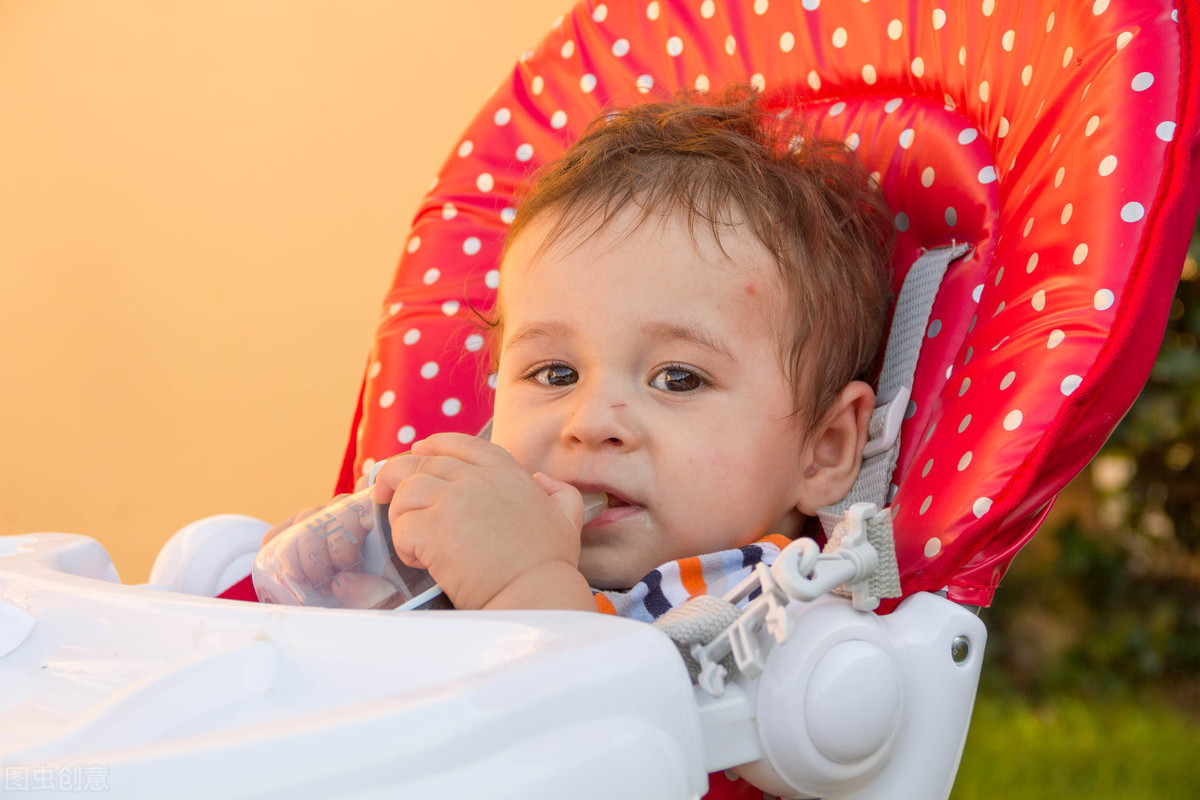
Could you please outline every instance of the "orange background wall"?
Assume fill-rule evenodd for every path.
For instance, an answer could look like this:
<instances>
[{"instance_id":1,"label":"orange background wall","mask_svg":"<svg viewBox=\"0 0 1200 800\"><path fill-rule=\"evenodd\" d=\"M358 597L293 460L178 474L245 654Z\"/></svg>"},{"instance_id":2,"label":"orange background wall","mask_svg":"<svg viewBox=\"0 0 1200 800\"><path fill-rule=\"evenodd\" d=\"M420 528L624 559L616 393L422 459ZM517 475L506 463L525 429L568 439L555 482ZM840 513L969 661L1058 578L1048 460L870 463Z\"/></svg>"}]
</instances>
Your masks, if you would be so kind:
<instances>
[{"instance_id":1,"label":"orange background wall","mask_svg":"<svg viewBox=\"0 0 1200 800\"><path fill-rule=\"evenodd\" d=\"M272 521L328 498L336 476L381 299L419 199L470 118L521 53L540 39L570 0L157 0L3 0L0 14L0 534L51 531L85 533L104 543L125 582L145 582L158 547L180 526L205 515L237 511Z\"/></svg>"}]
</instances>

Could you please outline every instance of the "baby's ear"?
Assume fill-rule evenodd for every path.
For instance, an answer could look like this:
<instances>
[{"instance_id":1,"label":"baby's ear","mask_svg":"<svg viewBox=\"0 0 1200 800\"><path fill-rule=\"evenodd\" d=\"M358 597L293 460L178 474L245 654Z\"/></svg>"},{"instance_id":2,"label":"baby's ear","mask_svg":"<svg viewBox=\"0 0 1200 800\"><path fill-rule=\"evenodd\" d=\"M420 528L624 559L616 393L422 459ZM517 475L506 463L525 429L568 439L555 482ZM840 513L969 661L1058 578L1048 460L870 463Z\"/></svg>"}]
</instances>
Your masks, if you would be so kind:
<instances>
[{"instance_id":1,"label":"baby's ear","mask_svg":"<svg viewBox=\"0 0 1200 800\"><path fill-rule=\"evenodd\" d=\"M867 383L852 380L840 393L825 421L810 435L804 451L803 476L798 507L805 515L812 516L820 508L840 501L848 494L856 479L861 465L862 453L868 438L868 426L875 402L874 392Z\"/></svg>"}]
</instances>

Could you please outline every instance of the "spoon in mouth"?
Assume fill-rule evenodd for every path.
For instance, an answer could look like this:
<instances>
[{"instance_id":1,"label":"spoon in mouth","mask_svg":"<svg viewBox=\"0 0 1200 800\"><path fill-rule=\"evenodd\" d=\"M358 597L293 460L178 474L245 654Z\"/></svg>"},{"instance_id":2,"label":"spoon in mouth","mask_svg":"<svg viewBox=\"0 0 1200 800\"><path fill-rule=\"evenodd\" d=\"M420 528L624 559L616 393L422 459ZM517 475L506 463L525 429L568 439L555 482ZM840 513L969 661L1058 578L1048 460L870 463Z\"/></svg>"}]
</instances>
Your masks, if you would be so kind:
<instances>
[{"instance_id":1,"label":"spoon in mouth","mask_svg":"<svg viewBox=\"0 0 1200 800\"><path fill-rule=\"evenodd\" d=\"M608 507L609 501L608 495L603 492L588 492L582 494L584 506L584 512L583 521L585 525L591 521Z\"/></svg>"}]
</instances>

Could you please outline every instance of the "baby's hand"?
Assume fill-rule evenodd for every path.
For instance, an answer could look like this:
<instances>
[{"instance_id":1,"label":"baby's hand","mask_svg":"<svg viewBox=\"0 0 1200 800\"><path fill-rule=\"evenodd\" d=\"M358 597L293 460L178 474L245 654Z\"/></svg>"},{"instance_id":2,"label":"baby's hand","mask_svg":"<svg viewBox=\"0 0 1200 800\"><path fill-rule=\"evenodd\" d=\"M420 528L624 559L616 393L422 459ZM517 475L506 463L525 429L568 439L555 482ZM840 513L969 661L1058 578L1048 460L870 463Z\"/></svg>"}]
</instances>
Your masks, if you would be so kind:
<instances>
[{"instance_id":1,"label":"baby's hand","mask_svg":"<svg viewBox=\"0 0 1200 800\"><path fill-rule=\"evenodd\" d=\"M400 559L411 566L427 569L458 608L511 607L594 607L586 582L577 571L584 503L576 488L541 475L531 476L506 450L485 440L462 434L438 434L415 444L410 453L389 459L377 476L371 495L376 503L388 503L394 546Z\"/></svg>"}]
</instances>

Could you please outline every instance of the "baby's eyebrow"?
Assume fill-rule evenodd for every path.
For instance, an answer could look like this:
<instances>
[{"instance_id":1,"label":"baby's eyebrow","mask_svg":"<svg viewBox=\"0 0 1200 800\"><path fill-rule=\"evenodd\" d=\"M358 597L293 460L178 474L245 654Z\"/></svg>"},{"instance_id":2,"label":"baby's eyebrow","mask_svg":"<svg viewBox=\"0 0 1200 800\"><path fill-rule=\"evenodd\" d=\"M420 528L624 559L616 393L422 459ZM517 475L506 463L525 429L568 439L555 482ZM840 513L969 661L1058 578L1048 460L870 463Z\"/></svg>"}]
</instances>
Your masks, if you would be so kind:
<instances>
[{"instance_id":1,"label":"baby's eyebrow","mask_svg":"<svg viewBox=\"0 0 1200 800\"><path fill-rule=\"evenodd\" d=\"M560 340L568 337L573 329L565 322L535 322L518 329L503 345L503 350L507 350L514 346L528 341L541 339Z\"/></svg>"},{"instance_id":2,"label":"baby's eyebrow","mask_svg":"<svg viewBox=\"0 0 1200 800\"><path fill-rule=\"evenodd\" d=\"M717 338L701 327L660 322L648 324L643 327L644 332L651 336L690 343L700 347L732 361L737 361L732 352Z\"/></svg>"}]
</instances>

